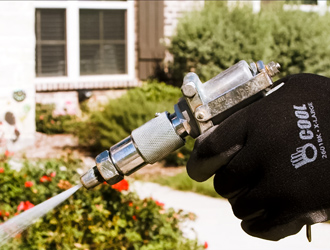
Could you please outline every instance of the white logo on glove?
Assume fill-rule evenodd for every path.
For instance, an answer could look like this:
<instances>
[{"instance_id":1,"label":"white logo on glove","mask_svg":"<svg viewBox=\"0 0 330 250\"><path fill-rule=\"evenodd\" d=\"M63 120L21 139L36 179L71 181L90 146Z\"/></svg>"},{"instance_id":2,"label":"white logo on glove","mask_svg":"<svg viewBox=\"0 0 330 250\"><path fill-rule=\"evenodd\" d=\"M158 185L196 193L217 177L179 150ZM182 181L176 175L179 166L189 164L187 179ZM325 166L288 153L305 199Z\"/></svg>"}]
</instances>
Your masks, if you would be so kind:
<instances>
[{"instance_id":1,"label":"white logo on glove","mask_svg":"<svg viewBox=\"0 0 330 250\"><path fill-rule=\"evenodd\" d=\"M327 154L324 141L322 137L320 126L315 110L313 102L308 102L308 107L305 103L300 106L293 105L295 116L298 118L297 125L300 130L299 134L299 138L303 141L309 141L305 145L296 149L296 153L291 155L291 163L296 169L307 164L315 161L317 157L318 153L317 146L323 160L327 158ZM312 151L313 153L312 157L308 157L306 153L309 148L309 153L308 155L311 156Z\"/></svg>"},{"instance_id":2,"label":"white logo on glove","mask_svg":"<svg viewBox=\"0 0 330 250\"><path fill-rule=\"evenodd\" d=\"M316 147L312 144L310 143L308 143L303 146L296 149L297 151L297 152L291 155L291 162L292 164L296 169L308 163L315 161L315 160L317 157L317 151ZM310 158L308 157L306 152L308 148L311 148L313 151L313 156Z\"/></svg>"}]
</instances>

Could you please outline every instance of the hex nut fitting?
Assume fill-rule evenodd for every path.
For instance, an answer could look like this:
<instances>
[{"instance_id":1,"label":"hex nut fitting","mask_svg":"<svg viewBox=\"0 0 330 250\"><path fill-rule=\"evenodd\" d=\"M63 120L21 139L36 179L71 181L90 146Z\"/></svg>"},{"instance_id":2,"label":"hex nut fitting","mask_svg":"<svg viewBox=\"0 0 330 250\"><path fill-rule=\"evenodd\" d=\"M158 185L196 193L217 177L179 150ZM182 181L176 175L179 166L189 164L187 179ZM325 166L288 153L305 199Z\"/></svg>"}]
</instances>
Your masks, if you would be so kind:
<instances>
[{"instance_id":1,"label":"hex nut fitting","mask_svg":"<svg viewBox=\"0 0 330 250\"><path fill-rule=\"evenodd\" d=\"M255 62L251 62L250 64L250 68L253 75L254 77L258 72L258 68L256 63Z\"/></svg>"},{"instance_id":2,"label":"hex nut fitting","mask_svg":"<svg viewBox=\"0 0 330 250\"><path fill-rule=\"evenodd\" d=\"M96 166L94 166L94 167L90 169L86 172L80 177L80 180L82 184L86 189L90 189L104 182L104 180L100 174Z\"/></svg>"},{"instance_id":3,"label":"hex nut fitting","mask_svg":"<svg viewBox=\"0 0 330 250\"><path fill-rule=\"evenodd\" d=\"M202 111L199 111L195 113L195 117L199 120L203 120L205 115L204 114Z\"/></svg>"},{"instance_id":4,"label":"hex nut fitting","mask_svg":"<svg viewBox=\"0 0 330 250\"><path fill-rule=\"evenodd\" d=\"M110 157L109 151L107 150L106 150L101 153L95 158L97 168L99 172L103 178L108 184L112 185L122 180L124 175L120 173L114 165Z\"/></svg>"},{"instance_id":5,"label":"hex nut fitting","mask_svg":"<svg viewBox=\"0 0 330 250\"><path fill-rule=\"evenodd\" d=\"M278 73L279 73L279 68L281 67L280 64L272 61L270 63L269 62L267 66L266 64L266 70L269 76L273 77L274 76Z\"/></svg>"}]
</instances>

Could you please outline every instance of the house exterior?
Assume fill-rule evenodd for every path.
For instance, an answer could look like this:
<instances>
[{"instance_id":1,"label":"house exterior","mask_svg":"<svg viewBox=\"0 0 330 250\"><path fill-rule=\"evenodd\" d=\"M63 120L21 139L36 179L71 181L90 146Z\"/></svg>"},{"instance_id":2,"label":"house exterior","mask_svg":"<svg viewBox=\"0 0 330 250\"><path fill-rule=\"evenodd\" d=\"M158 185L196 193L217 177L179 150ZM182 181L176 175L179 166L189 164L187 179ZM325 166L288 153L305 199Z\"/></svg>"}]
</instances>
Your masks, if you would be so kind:
<instances>
[{"instance_id":1,"label":"house exterior","mask_svg":"<svg viewBox=\"0 0 330 250\"><path fill-rule=\"evenodd\" d=\"M283 0L281 1L284 2L283 10L298 10L308 12L317 12L322 15L326 13L328 11L330 11L330 7L328 5L326 0ZM235 0L231 0L233 1L228 1L228 5L229 7L236 6L240 6L244 7L244 6L248 5L252 6L253 13L257 13L262 10L263 5L264 6L272 3L272 0L253 0L249 1Z\"/></svg>"},{"instance_id":2,"label":"house exterior","mask_svg":"<svg viewBox=\"0 0 330 250\"><path fill-rule=\"evenodd\" d=\"M99 1L95 0L65 1L52 1L6 1L0 2L0 153L6 149L15 151L34 143L35 125L35 103L55 103L57 114L69 113L76 114L79 110L79 99L90 98L91 102L96 102L120 96L128 88L139 86L141 81L153 75L157 69L168 55L164 46L172 36L179 18L186 11L203 8L204 0L197 1L173 0L142 1L138 0L113 0ZM322 14L329 9L326 1L318 0L304 0L297 4L292 4L289 0L283 9L299 9L303 11L318 11ZM228 1L228 5L241 5L252 4L253 12L259 12L268 1Z\"/></svg>"},{"instance_id":3,"label":"house exterior","mask_svg":"<svg viewBox=\"0 0 330 250\"><path fill-rule=\"evenodd\" d=\"M127 88L139 86L140 82L152 75L165 56L165 46L166 38L172 35L179 17L186 11L196 8L202 8L204 1L173 1L169 0L147 1L128 0L88 1L5 1L0 3L0 151L8 150L15 151L34 143L35 125L35 103L55 103L58 115L66 112L75 113L79 111L78 100L92 96L93 101L117 97Z\"/></svg>"}]
</instances>

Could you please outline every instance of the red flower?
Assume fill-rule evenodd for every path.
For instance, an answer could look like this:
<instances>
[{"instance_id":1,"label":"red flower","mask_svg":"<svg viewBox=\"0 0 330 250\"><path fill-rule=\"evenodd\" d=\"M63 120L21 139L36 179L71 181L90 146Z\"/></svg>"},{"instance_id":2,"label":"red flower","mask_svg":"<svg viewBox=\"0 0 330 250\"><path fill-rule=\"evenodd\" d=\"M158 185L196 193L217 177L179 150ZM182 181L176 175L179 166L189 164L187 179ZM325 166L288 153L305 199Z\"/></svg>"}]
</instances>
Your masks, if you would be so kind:
<instances>
[{"instance_id":1,"label":"red flower","mask_svg":"<svg viewBox=\"0 0 330 250\"><path fill-rule=\"evenodd\" d=\"M183 154L180 152L178 152L177 155L178 158L183 159L185 158Z\"/></svg>"},{"instance_id":2,"label":"red flower","mask_svg":"<svg viewBox=\"0 0 330 250\"><path fill-rule=\"evenodd\" d=\"M15 216L19 215L19 212L17 212L13 215Z\"/></svg>"},{"instance_id":3,"label":"red flower","mask_svg":"<svg viewBox=\"0 0 330 250\"><path fill-rule=\"evenodd\" d=\"M133 203L131 202L129 202L128 206L132 207L133 205Z\"/></svg>"},{"instance_id":4,"label":"red flower","mask_svg":"<svg viewBox=\"0 0 330 250\"><path fill-rule=\"evenodd\" d=\"M132 218L133 220L137 220L137 219L136 215L133 215Z\"/></svg>"},{"instance_id":5,"label":"red flower","mask_svg":"<svg viewBox=\"0 0 330 250\"><path fill-rule=\"evenodd\" d=\"M2 212L0 210L0 218L2 216Z\"/></svg>"},{"instance_id":6,"label":"red flower","mask_svg":"<svg viewBox=\"0 0 330 250\"><path fill-rule=\"evenodd\" d=\"M112 188L117 190L119 191L128 190L129 186L128 182L124 179L123 180L113 185L112 184Z\"/></svg>"},{"instance_id":7,"label":"red flower","mask_svg":"<svg viewBox=\"0 0 330 250\"><path fill-rule=\"evenodd\" d=\"M20 211L24 210L25 205L23 201L21 202L20 203L17 207L17 211Z\"/></svg>"},{"instance_id":8,"label":"red flower","mask_svg":"<svg viewBox=\"0 0 330 250\"><path fill-rule=\"evenodd\" d=\"M208 244L205 240L204 247L204 249L207 249L208 248Z\"/></svg>"},{"instance_id":9,"label":"red flower","mask_svg":"<svg viewBox=\"0 0 330 250\"><path fill-rule=\"evenodd\" d=\"M158 201L155 201L156 205L160 206L161 207L165 206L163 205L165 204Z\"/></svg>"},{"instance_id":10,"label":"red flower","mask_svg":"<svg viewBox=\"0 0 330 250\"><path fill-rule=\"evenodd\" d=\"M5 212L5 216L8 217L10 216L10 213L9 212Z\"/></svg>"},{"instance_id":11,"label":"red flower","mask_svg":"<svg viewBox=\"0 0 330 250\"><path fill-rule=\"evenodd\" d=\"M31 181L26 181L25 183L25 187L28 188L32 187L33 186L33 182Z\"/></svg>"},{"instance_id":12,"label":"red flower","mask_svg":"<svg viewBox=\"0 0 330 250\"><path fill-rule=\"evenodd\" d=\"M44 118L43 114L42 116L41 114L39 117L39 120L43 120Z\"/></svg>"},{"instance_id":13,"label":"red flower","mask_svg":"<svg viewBox=\"0 0 330 250\"><path fill-rule=\"evenodd\" d=\"M27 201L25 203L25 210L27 210L34 207L34 206L31 202Z\"/></svg>"},{"instance_id":14,"label":"red flower","mask_svg":"<svg viewBox=\"0 0 330 250\"><path fill-rule=\"evenodd\" d=\"M23 202L23 201L18 205L17 210L18 211L25 211L29 209L34 207L34 205L30 202L29 201Z\"/></svg>"},{"instance_id":15,"label":"red flower","mask_svg":"<svg viewBox=\"0 0 330 250\"><path fill-rule=\"evenodd\" d=\"M55 177L56 176L56 172L52 172L50 175L50 177Z\"/></svg>"},{"instance_id":16,"label":"red flower","mask_svg":"<svg viewBox=\"0 0 330 250\"><path fill-rule=\"evenodd\" d=\"M12 156L14 153L7 150L5 152L5 156L8 157Z\"/></svg>"},{"instance_id":17,"label":"red flower","mask_svg":"<svg viewBox=\"0 0 330 250\"><path fill-rule=\"evenodd\" d=\"M44 183L43 182L51 181L51 177L45 175L40 178L40 182Z\"/></svg>"},{"instance_id":18,"label":"red flower","mask_svg":"<svg viewBox=\"0 0 330 250\"><path fill-rule=\"evenodd\" d=\"M1 167L0 169L0 173L4 173L4 168Z\"/></svg>"}]
</instances>

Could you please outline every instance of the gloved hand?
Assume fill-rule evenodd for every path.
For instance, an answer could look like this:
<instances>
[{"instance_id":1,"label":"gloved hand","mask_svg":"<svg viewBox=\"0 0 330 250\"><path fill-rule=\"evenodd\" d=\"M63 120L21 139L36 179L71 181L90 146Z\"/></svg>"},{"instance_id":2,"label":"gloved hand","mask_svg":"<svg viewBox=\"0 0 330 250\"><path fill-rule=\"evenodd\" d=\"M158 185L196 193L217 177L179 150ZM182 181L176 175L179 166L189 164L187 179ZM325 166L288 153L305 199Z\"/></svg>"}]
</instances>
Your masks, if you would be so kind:
<instances>
[{"instance_id":1,"label":"gloved hand","mask_svg":"<svg viewBox=\"0 0 330 250\"><path fill-rule=\"evenodd\" d=\"M253 236L271 240L278 240L289 235L296 234L306 224L312 224L328 220L330 212L330 151L330 79L312 74L298 74L289 76L274 84L285 83L277 91L239 111L228 118L219 125L211 129L197 139L192 153L187 165L187 170L190 177L198 181L203 181L215 174L214 181L215 190L230 201L235 215L242 220L241 226L245 232Z\"/></svg>"}]
</instances>

